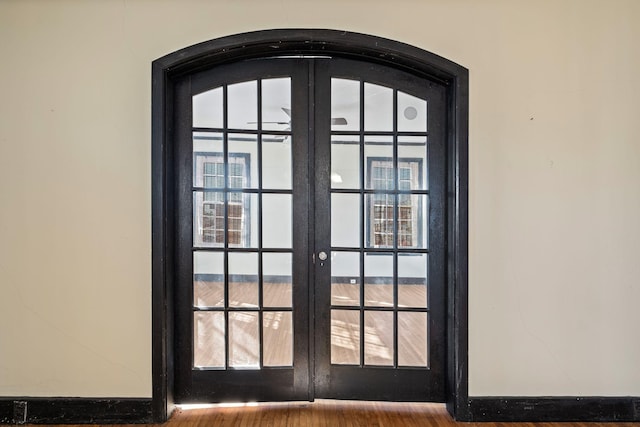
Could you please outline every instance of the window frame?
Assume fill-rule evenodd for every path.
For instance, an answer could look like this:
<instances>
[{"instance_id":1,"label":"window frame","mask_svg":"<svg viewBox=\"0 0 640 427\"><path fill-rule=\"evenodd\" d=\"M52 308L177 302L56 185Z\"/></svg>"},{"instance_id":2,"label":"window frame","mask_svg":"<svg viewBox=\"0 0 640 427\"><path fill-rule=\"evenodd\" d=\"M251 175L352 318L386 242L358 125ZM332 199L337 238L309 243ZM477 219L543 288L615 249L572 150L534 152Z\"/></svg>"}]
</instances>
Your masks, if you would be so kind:
<instances>
[{"instance_id":1,"label":"window frame","mask_svg":"<svg viewBox=\"0 0 640 427\"><path fill-rule=\"evenodd\" d=\"M447 253L442 262L447 264L447 312L447 409L458 420L471 420L472 414L469 404L468 381L468 132L469 72L465 67L418 47L380 37L341 30L313 29L275 29L236 34L199 43L168 54L152 62L152 148L151 152L152 196L152 393L151 411L154 422L165 422L173 410L174 366L173 342L176 338L173 331L174 312L172 298L176 286L174 273L176 224L173 209L176 196L176 182L179 178L176 167L174 130L177 121L175 113L180 106L175 105L175 94L182 76L234 62L277 55L318 55L357 59L375 64L384 64L445 84L447 88L447 138L446 189L448 196L444 221L446 229Z\"/></svg>"}]
</instances>

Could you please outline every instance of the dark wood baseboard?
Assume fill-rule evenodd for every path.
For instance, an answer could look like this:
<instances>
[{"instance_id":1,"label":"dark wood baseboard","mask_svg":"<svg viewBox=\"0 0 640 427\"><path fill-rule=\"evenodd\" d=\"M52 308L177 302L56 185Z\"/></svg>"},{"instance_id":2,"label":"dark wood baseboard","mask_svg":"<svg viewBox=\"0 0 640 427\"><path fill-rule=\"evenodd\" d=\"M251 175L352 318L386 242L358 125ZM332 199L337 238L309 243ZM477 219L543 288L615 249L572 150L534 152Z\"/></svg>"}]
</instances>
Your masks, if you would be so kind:
<instances>
[{"instance_id":1,"label":"dark wood baseboard","mask_svg":"<svg viewBox=\"0 0 640 427\"><path fill-rule=\"evenodd\" d=\"M482 422L486 421L499 422L629 422L640 421L640 397L471 397L469 401L469 419L464 421Z\"/></svg>"},{"instance_id":2,"label":"dark wood baseboard","mask_svg":"<svg viewBox=\"0 0 640 427\"><path fill-rule=\"evenodd\" d=\"M488 422L640 422L640 397L474 397L469 399L468 420L457 417L459 421ZM151 423L155 421L152 412L152 399L120 398L103 399L87 398L63 398L5 397L0 399L0 423L13 424L29 423L34 424L100 424ZM26 417L22 416L24 405L26 401Z\"/></svg>"},{"instance_id":3,"label":"dark wood baseboard","mask_svg":"<svg viewBox=\"0 0 640 427\"><path fill-rule=\"evenodd\" d=\"M153 423L152 398L59 398L23 397L1 397L0 402L0 423L17 424L110 424L139 423Z\"/></svg>"}]
</instances>

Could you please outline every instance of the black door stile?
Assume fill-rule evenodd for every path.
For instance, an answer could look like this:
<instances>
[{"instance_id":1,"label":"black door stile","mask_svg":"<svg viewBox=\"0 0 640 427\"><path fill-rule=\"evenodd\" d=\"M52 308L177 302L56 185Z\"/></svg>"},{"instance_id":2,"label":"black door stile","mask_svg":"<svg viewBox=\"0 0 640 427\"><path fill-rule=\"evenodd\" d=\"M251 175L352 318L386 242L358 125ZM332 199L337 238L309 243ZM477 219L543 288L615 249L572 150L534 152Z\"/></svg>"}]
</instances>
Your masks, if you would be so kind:
<instances>
[{"instance_id":1,"label":"black door stile","mask_svg":"<svg viewBox=\"0 0 640 427\"><path fill-rule=\"evenodd\" d=\"M319 398L413 401L444 401L445 320L446 146L446 89L440 84L389 68L351 60L323 58L278 59L249 60L182 77L176 88L175 194L177 203L176 276L175 305L176 401L181 403L235 401L311 400ZM263 79L272 76L292 76L292 154L293 288L294 368L227 369L193 369L193 363L193 171L192 133L194 129L192 123L191 96L207 89L253 79ZM321 252L332 253L331 238L331 85L331 77L349 78L387 86L410 93L417 93L429 101L428 164L428 190L415 193L428 195L428 247L420 253L428 253L429 302L428 317L429 368L410 368L398 366L397 344L398 340L397 322L398 310L392 311L394 316L394 367L364 366L364 343L360 344L361 366L331 364L331 287L330 260L322 261L316 256ZM361 271L364 271L364 254L381 250L365 247L365 230L361 229ZM364 172L361 172L361 218L365 210ZM395 247L383 250L398 256L404 251ZM398 169L397 143L394 149L394 168ZM394 123L397 119L397 95L394 95ZM256 135L278 133L257 128ZM263 190L259 187L246 192L259 195ZM396 138L397 124L388 136ZM364 149L361 149L361 164L364 169ZM397 260L394 266L394 277L398 277ZM364 294L364 282L361 283L361 301ZM394 216L398 219L398 207L396 203ZM365 311L360 307L362 325ZM398 200L400 192L396 191L393 196ZM361 109L364 104L361 90ZM394 301L398 299L396 286Z\"/></svg>"}]
</instances>

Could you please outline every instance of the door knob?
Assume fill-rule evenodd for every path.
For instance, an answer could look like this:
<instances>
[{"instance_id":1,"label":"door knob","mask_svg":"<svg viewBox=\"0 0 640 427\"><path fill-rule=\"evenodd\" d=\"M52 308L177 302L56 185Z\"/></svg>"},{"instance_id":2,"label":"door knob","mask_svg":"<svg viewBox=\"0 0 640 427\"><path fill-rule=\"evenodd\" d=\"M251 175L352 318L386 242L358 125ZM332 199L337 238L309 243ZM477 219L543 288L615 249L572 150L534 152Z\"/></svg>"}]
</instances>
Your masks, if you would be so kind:
<instances>
[{"instance_id":1,"label":"door knob","mask_svg":"<svg viewBox=\"0 0 640 427\"><path fill-rule=\"evenodd\" d=\"M322 251L318 253L318 258L320 261L324 261L327 260L327 253L323 251Z\"/></svg>"}]
</instances>

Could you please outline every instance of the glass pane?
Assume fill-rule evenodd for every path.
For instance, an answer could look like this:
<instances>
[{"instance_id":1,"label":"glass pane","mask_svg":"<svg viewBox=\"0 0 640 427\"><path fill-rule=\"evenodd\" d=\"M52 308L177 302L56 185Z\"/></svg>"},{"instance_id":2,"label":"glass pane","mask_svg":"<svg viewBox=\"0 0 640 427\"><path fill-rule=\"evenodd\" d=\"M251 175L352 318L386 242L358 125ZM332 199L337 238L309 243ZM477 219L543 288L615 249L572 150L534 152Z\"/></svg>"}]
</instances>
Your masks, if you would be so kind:
<instances>
[{"instance_id":1,"label":"glass pane","mask_svg":"<svg viewBox=\"0 0 640 427\"><path fill-rule=\"evenodd\" d=\"M293 337L292 312L263 312L263 362L264 366L293 366Z\"/></svg>"},{"instance_id":2,"label":"glass pane","mask_svg":"<svg viewBox=\"0 0 640 427\"><path fill-rule=\"evenodd\" d=\"M224 208L224 192L208 192L194 191L193 220L194 246L207 247L221 247L224 245L225 233Z\"/></svg>"},{"instance_id":3,"label":"glass pane","mask_svg":"<svg viewBox=\"0 0 640 427\"><path fill-rule=\"evenodd\" d=\"M235 311L228 313L229 321L229 366L240 368L259 368L259 312Z\"/></svg>"},{"instance_id":4,"label":"glass pane","mask_svg":"<svg viewBox=\"0 0 640 427\"><path fill-rule=\"evenodd\" d=\"M384 190L391 190L395 189L395 180L393 156L393 141L392 137L384 136L367 136L365 139L365 188L369 189Z\"/></svg>"},{"instance_id":5,"label":"glass pane","mask_svg":"<svg viewBox=\"0 0 640 427\"><path fill-rule=\"evenodd\" d=\"M358 365L360 362L360 315L358 310L331 310L331 364L353 364Z\"/></svg>"},{"instance_id":6,"label":"glass pane","mask_svg":"<svg viewBox=\"0 0 640 427\"><path fill-rule=\"evenodd\" d=\"M335 251L331 253L331 305L341 305L360 306L360 252L345 252Z\"/></svg>"},{"instance_id":7,"label":"glass pane","mask_svg":"<svg viewBox=\"0 0 640 427\"><path fill-rule=\"evenodd\" d=\"M399 91L398 91L398 131L417 132L426 132L427 128L427 101Z\"/></svg>"},{"instance_id":8,"label":"glass pane","mask_svg":"<svg viewBox=\"0 0 640 427\"><path fill-rule=\"evenodd\" d=\"M263 253L263 305L266 307L291 307L292 301L292 253Z\"/></svg>"},{"instance_id":9,"label":"glass pane","mask_svg":"<svg viewBox=\"0 0 640 427\"><path fill-rule=\"evenodd\" d=\"M360 194L335 194L334 192L331 196L331 244L335 247L352 247L356 248L360 247L360 232L361 228L360 219Z\"/></svg>"},{"instance_id":10,"label":"glass pane","mask_svg":"<svg viewBox=\"0 0 640 427\"><path fill-rule=\"evenodd\" d=\"M223 138L221 133L193 132L193 150L194 154L193 173L193 185L197 187L216 188L224 188L224 169L223 146Z\"/></svg>"},{"instance_id":11,"label":"glass pane","mask_svg":"<svg viewBox=\"0 0 640 427\"><path fill-rule=\"evenodd\" d=\"M262 80L262 130L272 130L287 131L291 130L291 78L286 78L268 79Z\"/></svg>"},{"instance_id":12,"label":"glass pane","mask_svg":"<svg viewBox=\"0 0 640 427\"><path fill-rule=\"evenodd\" d=\"M386 366L393 365L393 312L383 311L365 311L365 339L364 341L365 365L381 365Z\"/></svg>"},{"instance_id":13,"label":"glass pane","mask_svg":"<svg viewBox=\"0 0 640 427\"><path fill-rule=\"evenodd\" d=\"M384 253L365 253L364 265L365 271L365 275L364 279L365 285L365 306L393 306L393 287L394 283L393 276L393 254Z\"/></svg>"},{"instance_id":14,"label":"glass pane","mask_svg":"<svg viewBox=\"0 0 640 427\"><path fill-rule=\"evenodd\" d=\"M229 290L229 307L241 307L258 306L258 253L238 253L228 252Z\"/></svg>"},{"instance_id":15,"label":"glass pane","mask_svg":"<svg viewBox=\"0 0 640 427\"><path fill-rule=\"evenodd\" d=\"M228 129L257 129L257 81L246 82L229 85L227 90L228 98Z\"/></svg>"},{"instance_id":16,"label":"glass pane","mask_svg":"<svg viewBox=\"0 0 640 427\"><path fill-rule=\"evenodd\" d=\"M394 218L395 194L367 194L365 197L365 206L367 218L367 237L366 242L367 247L380 248L390 248L394 246Z\"/></svg>"},{"instance_id":17,"label":"glass pane","mask_svg":"<svg viewBox=\"0 0 640 427\"><path fill-rule=\"evenodd\" d=\"M355 131L360 130L360 81L334 78L331 78L331 113L332 123L331 127L332 131Z\"/></svg>"},{"instance_id":18,"label":"glass pane","mask_svg":"<svg viewBox=\"0 0 640 427\"><path fill-rule=\"evenodd\" d=\"M368 83L364 83L365 110L364 114L365 124L365 131L393 131L393 89L382 86Z\"/></svg>"},{"instance_id":19,"label":"glass pane","mask_svg":"<svg viewBox=\"0 0 640 427\"><path fill-rule=\"evenodd\" d=\"M225 368L225 318L223 312L194 312L194 367L210 367Z\"/></svg>"},{"instance_id":20,"label":"glass pane","mask_svg":"<svg viewBox=\"0 0 640 427\"><path fill-rule=\"evenodd\" d=\"M406 307L427 308L427 292L427 254L413 254L409 255L398 255L398 307Z\"/></svg>"},{"instance_id":21,"label":"glass pane","mask_svg":"<svg viewBox=\"0 0 640 427\"><path fill-rule=\"evenodd\" d=\"M398 154L399 160L398 164L399 168L399 189L404 190L422 190L427 189L427 154L426 137L399 136Z\"/></svg>"},{"instance_id":22,"label":"glass pane","mask_svg":"<svg viewBox=\"0 0 640 427\"><path fill-rule=\"evenodd\" d=\"M257 176L257 136L245 134L230 134L228 141L228 156L227 163L229 188L235 189L244 188L257 188L258 181Z\"/></svg>"},{"instance_id":23,"label":"glass pane","mask_svg":"<svg viewBox=\"0 0 640 427\"><path fill-rule=\"evenodd\" d=\"M227 213L228 221L225 225L225 193L214 191L207 192L197 191L194 194L194 217L193 221L194 245L202 247L223 247L227 235L229 247L257 247L257 234L250 231L257 229L257 195L238 192L228 192Z\"/></svg>"},{"instance_id":24,"label":"glass pane","mask_svg":"<svg viewBox=\"0 0 640 427\"><path fill-rule=\"evenodd\" d=\"M427 332L427 313L419 312L398 312L398 364L402 366L417 366L426 367L428 363Z\"/></svg>"},{"instance_id":25,"label":"glass pane","mask_svg":"<svg viewBox=\"0 0 640 427\"><path fill-rule=\"evenodd\" d=\"M414 195L400 194L398 197L398 248L426 248L428 230L427 223L427 195Z\"/></svg>"},{"instance_id":26,"label":"glass pane","mask_svg":"<svg viewBox=\"0 0 640 427\"><path fill-rule=\"evenodd\" d=\"M246 248L257 248L258 242L258 235L257 231L258 221L258 217L257 213L258 207L258 203L257 194L244 193L240 192L230 192L228 195L228 227L227 232L229 247Z\"/></svg>"},{"instance_id":27,"label":"glass pane","mask_svg":"<svg viewBox=\"0 0 640 427\"><path fill-rule=\"evenodd\" d=\"M193 119L193 126L196 127L223 128L223 93L222 86L196 95L192 97Z\"/></svg>"},{"instance_id":28,"label":"glass pane","mask_svg":"<svg viewBox=\"0 0 640 427\"><path fill-rule=\"evenodd\" d=\"M292 189L292 155L291 151L292 145L290 136L268 135L262 136L262 186L266 189Z\"/></svg>"},{"instance_id":29,"label":"glass pane","mask_svg":"<svg viewBox=\"0 0 640 427\"><path fill-rule=\"evenodd\" d=\"M292 248L292 196L289 194L262 194L262 222L263 248Z\"/></svg>"},{"instance_id":30,"label":"glass pane","mask_svg":"<svg viewBox=\"0 0 640 427\"><path fill-rule=\"evenodd\" d=\"M360 189L360 140L358 136L344 135L332 135L331 158L331 188L337 188Z\"/></svg>"},{"instance_id":31,"label":"glass pane","mask_svg":"<svg viewBox=\"0 0 640 427\"><path fill-rule=\"evenodd\" d=\"M197 307L217 307L224 306L224 252L209 252L195 251L193 257L194 289L193 287L194 300L193 304Z\"/></svg>"}]
</instances>

